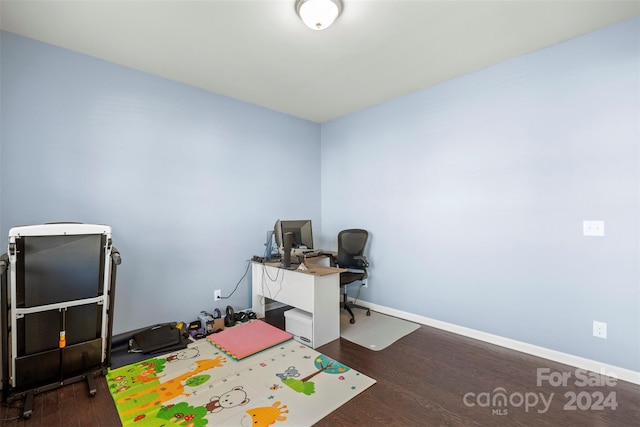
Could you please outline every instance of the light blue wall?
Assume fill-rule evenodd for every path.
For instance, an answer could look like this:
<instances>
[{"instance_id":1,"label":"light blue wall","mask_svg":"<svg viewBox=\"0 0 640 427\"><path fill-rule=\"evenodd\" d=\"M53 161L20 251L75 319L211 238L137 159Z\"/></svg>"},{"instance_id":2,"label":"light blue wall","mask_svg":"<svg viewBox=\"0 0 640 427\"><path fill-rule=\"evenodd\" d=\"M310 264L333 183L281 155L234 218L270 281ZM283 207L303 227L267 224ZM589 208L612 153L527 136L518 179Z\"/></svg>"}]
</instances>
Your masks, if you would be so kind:
<instances>
[{"instance_id":1,"label":"light blue wall","mask_svg":"<svg viewBox=\"0 0 640 427\"><path fill-rule=\"evenodd\" d=\"M124 261L119 270L115 319L116 333L168 319L192 319L200 309L213 309L212 289L230 293L244 272L248 256L262 252L264 236L277 218L312 218L317 245L332 248L339 229L362 226L372 232L369 255L373 263L369 285L360 295L366 301L635 370L640 370L640 131L638 125L640 110L640 23L637 19L380 105L321 126L10 34L1 32L0 236L6 236L10 226L67 220L110 224ZM581 221L600 218L606 222L606 238L582 237ZM245 278L229 303L239 308L248 305L248 284ZM591 337L592 320L608 322L608 340ZM304 184L295 176L304 169ZM284 159L296 167L290 174Z\"/></svg>"},{"instance_id":2,"label":"light blue wall","mask_svg":"<svg viewBox=\"0 0 640 427\"><path fill-rule=\"evenodd\" d=\"M639 209L640 187L640 21L636 19L442 84L322 125L322 216L324 235L333 235L341 229L356 226L371 230L370 255L372 266L368 288L362 290L360 298L381 305L638 371L640 370L640 286ZM605 238L583 237L582 220L605 220ZM592 320L608 323L608 340L592 337Z\"/></svg>"},{"instance_id":3,"label":"light blue wall","mask_svg":"<svg viewBox=\"0 0 640 427\"><path fill-rule=\"evenodd\" d=\"M119 269L114 332L118 333L162 321L195 319L200 310L214 310L213 289L229 295L242 276L251 255L263 253L266 233L278 218L312 218L320 235L320 125L312 123L4 32L1 36L1 111L0 236L7 236L11 226L58 221L77 221L112 225L115 244L121 252L123 261ZM250 300L248 274L233 297L219 307L247 308Z\"/></svg>"}]
</instances>

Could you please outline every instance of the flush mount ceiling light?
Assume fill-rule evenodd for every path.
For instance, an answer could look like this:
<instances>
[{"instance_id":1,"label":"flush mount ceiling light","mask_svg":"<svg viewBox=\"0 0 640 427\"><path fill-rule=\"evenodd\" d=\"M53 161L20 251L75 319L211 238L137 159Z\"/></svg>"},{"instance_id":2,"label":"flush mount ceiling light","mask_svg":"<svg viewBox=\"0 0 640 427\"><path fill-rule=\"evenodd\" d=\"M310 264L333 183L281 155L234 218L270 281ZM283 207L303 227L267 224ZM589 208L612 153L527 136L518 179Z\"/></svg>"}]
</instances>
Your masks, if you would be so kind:
<instances>
[{"instance_id":1,"label":"flush mount ceiling light","mask_svg":"<svg viewBox=\"0 0 640 427\"><path fill-rule=\"evenodd\" d=\"M322 30L328 28L340 14L342 10L342 0L296 0L295 6L296 12L307 26L314 30Z\"/></svg>"}]
</instances>

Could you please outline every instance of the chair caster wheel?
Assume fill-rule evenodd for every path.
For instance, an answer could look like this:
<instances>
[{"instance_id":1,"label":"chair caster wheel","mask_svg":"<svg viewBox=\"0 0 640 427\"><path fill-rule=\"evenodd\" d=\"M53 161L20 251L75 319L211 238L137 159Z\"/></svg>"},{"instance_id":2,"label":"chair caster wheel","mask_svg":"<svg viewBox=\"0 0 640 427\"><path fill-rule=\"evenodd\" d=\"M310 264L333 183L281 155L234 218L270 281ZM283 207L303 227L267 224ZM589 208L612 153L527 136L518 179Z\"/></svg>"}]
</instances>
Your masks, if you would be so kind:
<instances>
[{"instance_id":1,"label":"chair caster wheel","mask_svg":"<svg viewBox=\"0 0 640 427\"><path fill-rule=\"evenodd\" d=\"M355 319L351 318L353 319L350 319L350 323L353 324L355 323Z\"/></svg>"}]
</instances>

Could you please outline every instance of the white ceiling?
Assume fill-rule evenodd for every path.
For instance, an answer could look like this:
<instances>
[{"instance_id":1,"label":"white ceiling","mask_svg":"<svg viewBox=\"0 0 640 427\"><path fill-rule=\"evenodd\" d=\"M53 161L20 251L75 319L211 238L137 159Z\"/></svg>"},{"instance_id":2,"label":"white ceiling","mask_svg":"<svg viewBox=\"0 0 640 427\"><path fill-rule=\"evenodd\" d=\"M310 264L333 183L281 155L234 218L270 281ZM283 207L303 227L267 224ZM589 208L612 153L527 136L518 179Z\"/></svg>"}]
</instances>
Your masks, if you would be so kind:
<instances>
[{"instance_id":1,"label":"white ceiling","mask_svg":"<svg viewBox=\"0 0 640 427\"><path fill-rule=\"evenodd\" d=\"M640 14L640 1L590 0L503 0L493 1L471 0L345 0L342 14L331 28L323 31L313 31L304 26L294 11L295 0L105 1L96 0L66 1L0 0L0 28L14 33L299 117L321 123L542 48L550 46Z\"/></svg>"}]
</instances>

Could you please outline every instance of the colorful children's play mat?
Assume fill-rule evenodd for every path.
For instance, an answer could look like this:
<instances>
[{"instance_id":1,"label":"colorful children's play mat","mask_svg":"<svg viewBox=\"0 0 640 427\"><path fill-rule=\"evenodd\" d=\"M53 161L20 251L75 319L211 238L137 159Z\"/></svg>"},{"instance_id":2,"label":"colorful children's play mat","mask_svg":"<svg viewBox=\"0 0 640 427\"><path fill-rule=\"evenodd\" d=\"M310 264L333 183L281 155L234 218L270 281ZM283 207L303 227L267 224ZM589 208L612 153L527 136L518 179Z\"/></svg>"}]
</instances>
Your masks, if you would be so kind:
<instances>
[{"instance_id":1,"label":"colorful children's play mat","mask_svg":"<svg viewBox=\"0 0 640 427\"><path fill-rule=\"evenodd\" d=\"M234 359L206 339L191 344L185 349L112 370L107 375L108 384L122 422L126 426L172 426L189 427L212 426L310 426L375 383L372 379L322 354L295 341L290 340L238 361Z\"/></svg>"}]
</instances>

